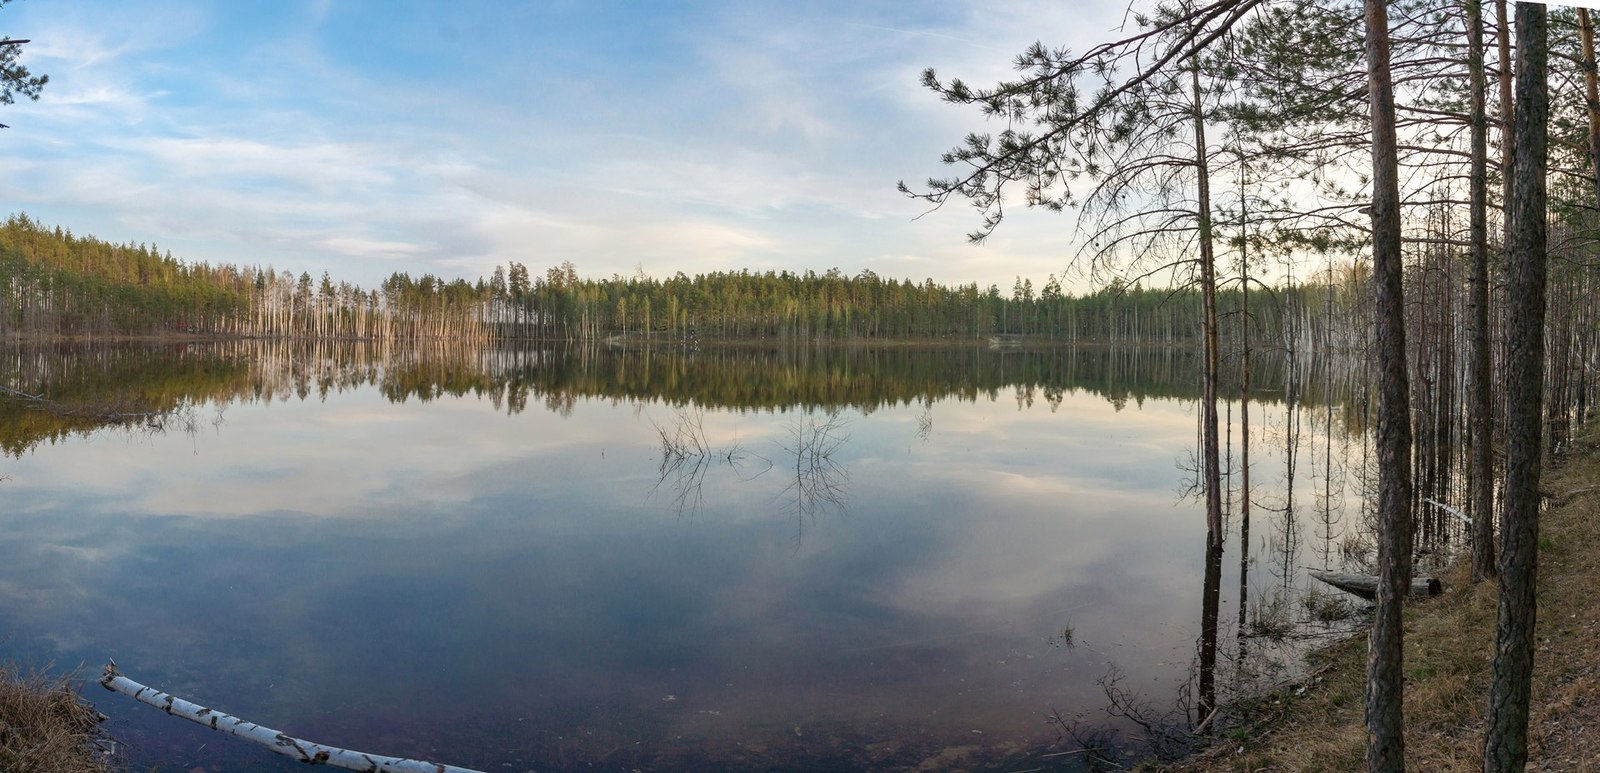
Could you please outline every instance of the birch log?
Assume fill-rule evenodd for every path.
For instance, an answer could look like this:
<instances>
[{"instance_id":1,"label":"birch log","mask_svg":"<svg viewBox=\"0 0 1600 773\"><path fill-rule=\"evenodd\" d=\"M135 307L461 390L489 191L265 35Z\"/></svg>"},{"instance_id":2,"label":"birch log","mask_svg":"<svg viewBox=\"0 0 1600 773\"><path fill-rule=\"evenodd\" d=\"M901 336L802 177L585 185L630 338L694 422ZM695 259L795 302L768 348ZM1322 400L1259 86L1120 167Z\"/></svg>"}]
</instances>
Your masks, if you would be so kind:
<instances>
[{"instance_id":1,"label":"birch log","mask_svg":"<svg viewBox=\"0 0 1600 773\"><path fill-rule=\"evenodd\" d=\"M141 684L119 674L114 663L106 665L100 682L106 689L124 694L168 713L259 744L279 754L313 765L325 765L368 773L481 773L474 770L431 762L375 755L309 742L176 697Z\"/></svg>"},{"instance_id":2,"label":"birch log","mask_svg":"<svg viewBox=\"0 0 1600 773\"><path fill-rule=\"evenodd\" d=\"M1473 523L1472 518L1463 511L1439 501L1431 498L1425 498L1423 502L1433 505L1454 516L1470 526Z\"/></svg>"}]
</instances>

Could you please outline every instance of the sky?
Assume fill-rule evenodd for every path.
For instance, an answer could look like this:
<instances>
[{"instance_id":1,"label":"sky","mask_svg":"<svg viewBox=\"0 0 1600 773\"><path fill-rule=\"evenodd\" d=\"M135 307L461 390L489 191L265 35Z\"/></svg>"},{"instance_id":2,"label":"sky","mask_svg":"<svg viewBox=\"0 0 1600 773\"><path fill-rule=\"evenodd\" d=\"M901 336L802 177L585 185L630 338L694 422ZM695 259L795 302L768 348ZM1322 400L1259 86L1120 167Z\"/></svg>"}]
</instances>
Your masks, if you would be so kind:
<instances>
[{"instance_id":1,"label":"sky","mask_svg":"<svg viewBox=\"0 0 1600 773\"><path fill-rule=\"evenodd\" d=\"M0 35L29 39L21 62L51 78L40 100L0 108L0 215L15 212L114 242L152 242L182 260L265 265L373 286L394 271L475 279L514 259L536 273L570 260L583 276L690 274L715 270L873 271L882 276L1009 287L1020 274L1040 284L1075 263L1074 216L1012 208L999 232L982 246L966 242L981 216L961 201L932 213L894 188L948 173L937 158L971 130L999 131L973 109L947 105L918 84L924 67L984 85L1008 76L1013 57L1036 40L1080 50L1115 34L1127 6L1115 3L970 0L499 1L161 0L19 0L0 9Z\"/></svg>"}]
</instances>

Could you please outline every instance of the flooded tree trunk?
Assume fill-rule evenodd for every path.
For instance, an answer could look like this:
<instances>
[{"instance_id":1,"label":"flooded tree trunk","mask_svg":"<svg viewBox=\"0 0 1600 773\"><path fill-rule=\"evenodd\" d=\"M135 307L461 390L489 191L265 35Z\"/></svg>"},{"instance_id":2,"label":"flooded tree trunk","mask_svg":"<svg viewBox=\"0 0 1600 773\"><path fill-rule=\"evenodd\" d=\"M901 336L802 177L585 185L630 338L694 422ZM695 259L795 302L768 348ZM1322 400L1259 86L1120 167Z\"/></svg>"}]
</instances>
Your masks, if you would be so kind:
<instances>
[{"instance_id":1,"label":"flooded tree trunk","mask_svg":"<svg viewBox=\"0 0 1600 773\"><path fill-rule=\"evenodd\" d=\"M1240 663L1244 663L1247 637L1243 636L1247 619L1250 548L1251 491L1250 478L1250 431L1251 341L1250 288L1247 225L1244 202L1243 179L1244 160L1241 153L1241 250L1240 254L1241 320L1240 438L1240 517L1239 540L1240 561L1238 602L1239 650Z\"/></svg>"},{"instance_id":2,"label":"flooded tree trunk","mask_svg":"<svg viewBox=\"0 0 1600 773\"><path fill-rule=\"evenodd\" d=\"M1380 399L1377 440L1379 461L1379 518L1377 611L1369 642L1366 711L1368 769L1373 772L1404 771L1403 662L1401 605L1411 577L1410 455L1411 439L1404 319L1403 284L1394 94L1389 68L1389 30L1386 4L1377 0L1365 0L1366 55L1372 129L1373 181L1372 223Z\"/></svg>"},{"instance_id":3,"label":"flooded tree trunk","mask_svg":"<svg viewBox=\"0 0 1600 773\"><path fill-rule=\"evenodd\" d=\"M1516 10L1517 56L1514 182L1508 268L1506 394L1506 478L1502 517L1499 598L1494 661L1484 751L1485 772L1522 770L1527 760L1528 715L1534 648L1539 491L1541 456L1541 405L1543 397L1546 262L1547 44L1547 9L1537 3L1519 3Z\"/></svg>"},{"instance_id":4,"label":"flooded tree trunk","mask_svg":"<svg viewBox=\"0 0 1600 773\"><path fill-rule=\"evenodd\" d=\"M1217 384L1219 367L1215 257L1210 210L1210 192L1209 167L1197 61L1192 71L1193 107L1197 185L1198 232L1200 251L1200 281L1203 298L1204 352L1205 359L1202 390L1203 474L1208 528L1219 550L1222 537L1221 476L1220 469L1217 402Z\"/></svg>"},{"instance_id":5,"label":"flooded tree trunk","mask_svg":"<svg viewBox=\"0 0 1600 773\"><path fill-rule=\"evenodd\" d=\"M1288 591L1296 581L1296 568L1301 537L1295 499L1300 462L1303 376L1305 360L1299 347L1304 343L1299 333L1293 336L1285 336L1284 357L1285 367L1283 387L1284 403L1284 421L1282 433L1283 485L1282 508L1274 522L1277 526L1276 563L1274 570L1284 591Z\"/></svg>"},{"instance_id":6,"label":"flooded tree trunk","mask_svg":"<svg viewBox=\"0 0 1600 773\"><path fill-rule=\"evenodd\" d=\"M1198 689L1195 733L1204 735L1209 732L1216 711L1218 707L1215 676L1218 651L1218 638L1220 610L1221 571L1223 555L1222 535L1207 532L1202 606L1201 635L1198 648L1199 662Z\"/></svg>"}]
</instances>

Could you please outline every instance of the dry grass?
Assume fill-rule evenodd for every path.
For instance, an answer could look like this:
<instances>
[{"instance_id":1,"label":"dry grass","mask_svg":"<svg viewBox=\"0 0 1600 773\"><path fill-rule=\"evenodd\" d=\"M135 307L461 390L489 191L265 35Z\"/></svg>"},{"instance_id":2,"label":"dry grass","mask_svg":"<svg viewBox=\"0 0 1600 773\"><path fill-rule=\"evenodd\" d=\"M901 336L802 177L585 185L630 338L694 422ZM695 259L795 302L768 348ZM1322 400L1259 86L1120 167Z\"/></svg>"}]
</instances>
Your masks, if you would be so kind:
<instances>
[{"instance_id":1,"label":"dry grass","mask_svg":"<svg viewBox=\"0 0 1600 773\"><path fill-rule=\"evenodd\" d=\"M8 665L0 666L0 769L9 773L97 773L114 770L112 757L101 750L106 740L100 729L100 716L76 691L67 677L39 672L23 673Z\"/></svg>"},{"instance_id":2,"label":"dry grass","mask_svg":"<svg viewBox=\"0 0 1600 773\"><path fill-rule=\"evenodd\" d=\"M1600 434L1575 444L1572 454L1545 478L1552 502L1541 518L1539 615L1530 737L1530 769L1561 771L1600 771L1600 610L1600 594L1594 591L1600 564ZM1411 600L1406 611L1406 675L1407 763L1412 769L1443 772L1480 770L1483 721L1491 666L1497 591L1492 581L1473 586L1463 561L1443 576L1446 592L1438 598ZM1213 771L1350 771L1364 768L1365 637L1356 637L1315 654L1310 665L1309 689L1299 696L1293 688L1262 697L1239 709L1243 723L1205 754L1169 769L1189 773Z\"/></svg>"}]
</instances>

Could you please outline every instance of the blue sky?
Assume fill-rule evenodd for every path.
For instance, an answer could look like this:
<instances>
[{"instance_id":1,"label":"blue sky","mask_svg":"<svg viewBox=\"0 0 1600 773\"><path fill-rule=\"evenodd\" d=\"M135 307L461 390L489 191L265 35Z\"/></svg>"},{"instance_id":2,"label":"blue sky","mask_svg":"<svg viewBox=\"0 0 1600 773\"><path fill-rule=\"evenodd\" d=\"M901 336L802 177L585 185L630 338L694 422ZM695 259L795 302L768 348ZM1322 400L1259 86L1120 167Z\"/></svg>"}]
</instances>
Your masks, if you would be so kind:
<instances>
[{"instance_id":1,"label":"blue sky","mask_svg":"<svg viewBox=\"0 0 1600 773\"><path fill-rule=\"evenodd\" d=\"M895 182L945 174L937 156L971 130L986 128L975 110L946 106L917 83L923 67L983 84L1007 75L1013 55L1035 40L1079 49L1110 36L1125 9L1117 4L970 0L615 2L436 2L20 0L0 9L0 35L32 39L22 61L52 79L40 101L0 108L0 207L114 241L152 242L186 260L259 264L373 284L394 270L475 278L512 259L541 270L570 259L584 276L749 269L874 271L885 276L1009 287L1017 274L1041 281L1072 264L1074 216L1018 211L986 245L965 243L979 216L962 203L914 221L925 207L896 193Z\"/></svg>"}]
</instances>

